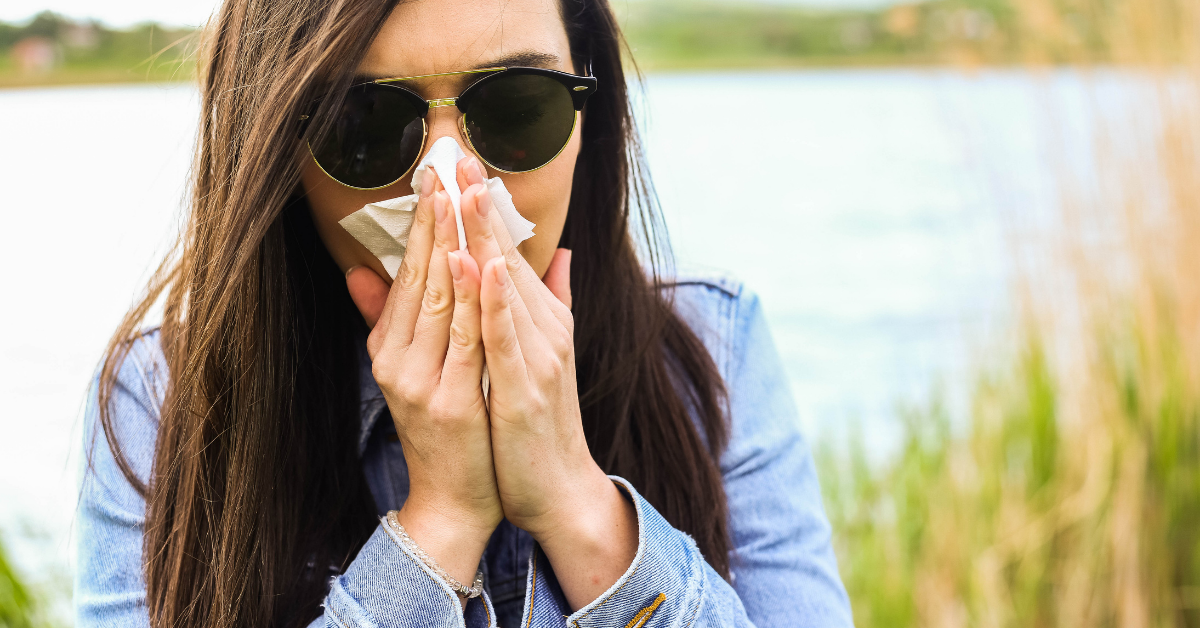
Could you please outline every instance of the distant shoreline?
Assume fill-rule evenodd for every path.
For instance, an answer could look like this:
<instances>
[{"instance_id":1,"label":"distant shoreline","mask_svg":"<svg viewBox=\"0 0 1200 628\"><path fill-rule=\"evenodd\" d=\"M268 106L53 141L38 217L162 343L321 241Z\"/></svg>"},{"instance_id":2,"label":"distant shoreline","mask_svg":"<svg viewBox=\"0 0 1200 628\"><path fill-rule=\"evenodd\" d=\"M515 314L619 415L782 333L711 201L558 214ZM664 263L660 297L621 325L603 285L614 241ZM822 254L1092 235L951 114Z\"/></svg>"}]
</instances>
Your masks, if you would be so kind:
<instances>
[{"instance_id":1,"label":"distant shoreline","mask_svg":"<svg viewBox=\"0 0 1200 628\"><path fill-rule=\"evenodd\" d=\"M638 66L638 71L647 76L743 72L747 73L840 71L844 72L898 70L939 72L952 71L968 74L977 72L1013 70L1034 71L1069 69L1084 69L1085 65L1071 64L1052 64L1004 63L970 64L942 62L914 62L907 60L865 60L849 61L815 60L811 62L746 65L734 63L724 64L685 64ZM156 77L152 78L131 78L128 71L58 74L45 77L30 77L10 76L0 73L0 91L66 87L160 85L194 84L195 78ZM632 77L632 66L626 66L627 74ZM1098 66L1088 65L1093 70Z\"/></svg>"}]
</instances>

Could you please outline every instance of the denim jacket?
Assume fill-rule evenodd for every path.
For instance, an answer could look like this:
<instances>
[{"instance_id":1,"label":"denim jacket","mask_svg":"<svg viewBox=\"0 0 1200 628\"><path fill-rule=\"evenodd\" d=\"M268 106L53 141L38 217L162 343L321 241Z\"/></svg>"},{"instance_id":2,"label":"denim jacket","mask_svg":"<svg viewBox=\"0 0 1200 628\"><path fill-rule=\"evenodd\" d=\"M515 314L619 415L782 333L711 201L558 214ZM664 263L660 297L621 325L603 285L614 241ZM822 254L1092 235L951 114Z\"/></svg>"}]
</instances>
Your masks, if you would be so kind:
<instances>
[{"instance_id":1,"label":"denim jacket","mask_svg":"<svg viewBox=\"0 0 1200 628\"><path fill-rule=\"evenodd\" d=\"M583 608L571 612L556 581L553 568L529 534L504 521L495 532L484 553L485 593L462 608L449 586L406 549L382 516L404 504L409 480L402 450L363 350L360 447L364 471L382 521L343 574L332 576L323 614L310 625L334 627L591 627L742 626L747 627L852 626L849 604L837 570L813 461L799 430L796 412L782 367L756 297L737 282L715 273L677 275L674 299L676 309L706 345L728 387L732 438L720 461L728 503L733 545L730 581L724 580L708 565L690 536L672 527L627 481L611 477L634 503L639 529L638 547L631 565L611 588ZM123 477L102 434L97 437L97 413L94 382L85 418L85 446L92 447L93 464L84 474L79 511L78 557L74 599L78 626L148 626L142 551L145 503ZM113 405L116 436L139 479L149 478L166 372L155 329L137 343L119 370Z\"/></svg>"}]
</instances>

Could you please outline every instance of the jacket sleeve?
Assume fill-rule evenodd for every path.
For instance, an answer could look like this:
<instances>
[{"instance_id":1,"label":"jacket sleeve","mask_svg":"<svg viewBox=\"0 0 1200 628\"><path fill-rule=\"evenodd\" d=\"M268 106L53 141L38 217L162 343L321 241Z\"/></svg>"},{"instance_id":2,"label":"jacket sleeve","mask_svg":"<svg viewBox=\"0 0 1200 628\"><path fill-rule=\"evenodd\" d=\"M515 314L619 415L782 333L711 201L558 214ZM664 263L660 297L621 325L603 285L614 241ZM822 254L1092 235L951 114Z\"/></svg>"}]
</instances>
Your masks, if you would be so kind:
<instances>
[{"instance_id":1,"label":"jacket sleeve","mask_svg":"<svg viewBox=\"0 0 1200 628\"><path fill-rule=\"evenodd\" d=\"M77 563L74 600L77 626L81 628L149 626L143 560L145 501L120 471L99 420L95 379L85 414L84 446L85 462L78 515ZM323 613L310 626L364 627L385 626L426 627L495 627L494 612L486 596L472 600L464 611L450 587L401 546L388 526L382 522L345 572L332 580ZM119 370L110 405L115 438L136 476L144 483L150 478L166 373L155 332L136 342Z\"/></svg>"},{"instance_id":2,"label":"jacket sleeve","mask_svg":"<svg viewBox=\"0 0 1200 628\"><path fill-rule=\"evenodd\" d=\"M611 477L635 503L639 529L639 546L631 566L609 590L587 606L571 614L545 555L536 548L530 561L524 626L620 627L643 628L675 626L716 627L734 626L767 628L803 626L852 626L849 603L837 570L812 458L800 433L797 415L784 372L756 297L742 290L737 296L708 302L706 319L727 325L709 347L729 386L731 440L721 462L728 504L734 550L731 556L731 583L724 580L707 564L691 537L671 526L625 479Z\"/></svg>"}]
</instances>

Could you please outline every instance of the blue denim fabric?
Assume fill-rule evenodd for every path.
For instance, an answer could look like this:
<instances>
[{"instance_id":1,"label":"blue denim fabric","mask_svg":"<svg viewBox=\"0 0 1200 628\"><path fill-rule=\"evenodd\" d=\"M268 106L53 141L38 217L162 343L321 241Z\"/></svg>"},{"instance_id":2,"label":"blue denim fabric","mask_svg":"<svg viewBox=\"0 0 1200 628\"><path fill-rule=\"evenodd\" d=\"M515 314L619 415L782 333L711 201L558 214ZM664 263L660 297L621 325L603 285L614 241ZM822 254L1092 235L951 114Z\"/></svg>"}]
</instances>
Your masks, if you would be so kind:
<instances>
[{"instance_id":1,"label":"blue denim fabric","mask_svg":"<svg viewBox=\"0 0 1200 628\"><path fill-rule=\"evenodd\" d=\"M848 600L839 578L813 462L801 433L787 383L757 298L738 283L720 274L691 273L678 276L673 293L676 308L706 345L729 388L732 438L720 462L729 504L733 542L730 583L719 577L703 558L692 539L672 526L622 478L611 477L636 506L640 540L633 564L609 590L585 607L571 613L548 561L527 533L502 521L484 553L485 593L462 610L450 587L403 547L384 519L345 572L332 578L324 614L311 625L344 627L523 626L633 627L682 626L852 626ZM97 407L93 392L86 415L85 446L92 451L93 466L84 473L80 507L75 600L79 627L148 625L142 564L142 540L145 504L119 472L103 434L97 432ZM139 342L120 369L113 404L117 437L139 478L149 478L166 372L155 329ZM381 516L402 505L408 494L407 468L381 393L363 351L360 445L364 471Z\"/></svg>"}]
</instances>

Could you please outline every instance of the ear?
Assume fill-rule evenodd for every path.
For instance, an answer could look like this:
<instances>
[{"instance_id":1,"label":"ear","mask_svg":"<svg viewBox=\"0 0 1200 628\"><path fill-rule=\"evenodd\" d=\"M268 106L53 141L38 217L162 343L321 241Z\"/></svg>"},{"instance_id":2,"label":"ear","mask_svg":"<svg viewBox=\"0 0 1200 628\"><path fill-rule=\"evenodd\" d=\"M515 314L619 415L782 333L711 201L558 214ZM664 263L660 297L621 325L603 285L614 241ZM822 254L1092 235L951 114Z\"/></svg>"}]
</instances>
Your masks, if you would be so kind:
<instances>
[{"instance_id":1,"label":"ear","mask_svg":"<svg viewBox=\"0 0 1200 628\"><path fill-rule=\"evenodd\" d=\"M389 292L389 286L375 271L365 266L354 266L347 270L346 275L347 288L354 303L362 315L369 328L374 327L383 311Z\"/></svg>"},{"instance_id":2,"label":"ear","mask_svg":"<svg viewBox=\"0 0 1200 628\"><path fill-rule=\"evenodd\" d=\"M572 299L570 285L570 266L572 255L571 250L558 247L543 278L543 282L560 301L570 309L572 305Z\"/></svg>"}]
</instances>

